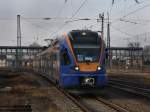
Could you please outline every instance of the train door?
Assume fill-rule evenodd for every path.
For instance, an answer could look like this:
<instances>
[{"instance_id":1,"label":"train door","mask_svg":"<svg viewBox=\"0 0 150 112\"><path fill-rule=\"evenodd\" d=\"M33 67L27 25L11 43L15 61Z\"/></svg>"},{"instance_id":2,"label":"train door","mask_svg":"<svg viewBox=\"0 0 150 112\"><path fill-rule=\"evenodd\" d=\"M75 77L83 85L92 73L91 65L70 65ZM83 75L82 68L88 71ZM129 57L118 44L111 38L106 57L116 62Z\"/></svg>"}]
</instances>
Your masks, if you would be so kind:
<instances>
[{"instance_id":1,"label":"train door","mask_svg":"<svg viewBox=\"0 0 150 112\"><path fill-rule=\"evenodd\" d=\"M50 74L52 78L53 76L53 55L51 53L50 58Z\"/></svg>"},{"instance_id":2,"label":"train door","mask_svg":"<svg viewBox=\"0 0 150 112\"><path fill-rule=\"evenodd\" d=\"M58 69L59 60L58 59L58 52L53 52L52 57L52 76L56 79L54 80L58 80L59 76Z\"/></svg>"},{"instance_id":3,"label":"train door","mask_svg":"<svg viewBox=\"0 0 150 112\"><path fill-rule=\"evenodd\" d=\"M47 66L48 72L47 74L50 76L51 74L51 59L50 54L46 55L48 56L47 59L48 59L47 64L48 68Z\"/></svg>"},{"instance_id":4,"label":"train door","mask_svg":"<svg viewBox=\"0 0 150 112\"><path fill-rule=\"evenodd\" d=\"M61 69L61 73L67 72L68 71L70 66L69 66L71 63L67 49L65 48L66 49L62 49L60 53L60 59Z\"/></svg>"}]
</instances>

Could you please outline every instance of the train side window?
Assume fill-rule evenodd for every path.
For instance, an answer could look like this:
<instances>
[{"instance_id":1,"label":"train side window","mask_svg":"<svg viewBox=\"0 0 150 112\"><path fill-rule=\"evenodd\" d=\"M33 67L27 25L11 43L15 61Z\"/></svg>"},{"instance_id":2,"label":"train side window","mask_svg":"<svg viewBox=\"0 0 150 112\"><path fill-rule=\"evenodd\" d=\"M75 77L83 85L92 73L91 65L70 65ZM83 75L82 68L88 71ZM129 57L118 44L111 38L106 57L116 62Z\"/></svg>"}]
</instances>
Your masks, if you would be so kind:
<instances>
[{"instance_id":1,"label":"train side window","mask_svg":"<svg viewBox=\"0 0 150 112\"><path fill-rule=\"evenodd\" d=\"M70 62L70 58L69 58L67 50L65 48L65 50L61 52L61 65L68 65L72 62Z\"/></svg>"}]
</instances>

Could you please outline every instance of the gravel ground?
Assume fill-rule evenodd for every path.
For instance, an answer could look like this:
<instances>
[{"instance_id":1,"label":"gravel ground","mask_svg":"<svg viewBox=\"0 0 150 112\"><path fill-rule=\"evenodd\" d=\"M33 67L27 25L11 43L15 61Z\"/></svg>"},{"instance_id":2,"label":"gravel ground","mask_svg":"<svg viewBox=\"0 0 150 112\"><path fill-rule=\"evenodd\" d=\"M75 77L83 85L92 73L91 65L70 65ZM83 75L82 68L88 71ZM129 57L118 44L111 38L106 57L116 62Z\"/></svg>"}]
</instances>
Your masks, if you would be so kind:
<instances>
[{"instance_id":1,"label":"gravel ground","mask_svg":"<svg viewBox=\"0 0 150 112\"><path fill-rule=\"evenodd\" d=\"M46 81L30 73L9 73L5 72L1 73L0 74L0 86L1 84L0 93L0 102L1 100L0 106L6 106L10 107L12 106L27 105L31 105L32 111L33 112L80 112L80 109L65 96L60 92L53 86Z\"/></svg>"},{"instance_id":2,"label":"gravel ground","mask_svg":"<svg viewBox=\"0 0 150 112\"><path fill-rule=\"evenodd\" d=\"M141 97L136 96L132 94L127 93L123 91L118 90L117 92L117 90L110 87L109 87L105 90L106 91L102 93L101 92L100 97L102 97L118 105L119 105L124 108L132 112L150 112L150 106L149 108L150 102L148 99L145 99Z\"/></svg>"},{"instance_id":3,"label":"gravel ground","mask_svg":"<svg viewBox=\"0 0 150 112\"><path fill-rule=\"evenodd\" d=\"M98 101L91 97L91 98L88 96L81 96L83 97L79 100L83 103L85 104L83 105L87 105L85 106L89 107L89 109L94 111L95 112L117 112L117 111L113 109Z\"/></svg>"},{"instance_id":4,"label":"gravel ground","mask_svg":"<svg viewBox=\"0 0 150 112\"><path fill-rule=\"evenodd\" d=\"M136 96L129 94L125 93L127 92L116 91L116 89L110 89L110 90L108 88L107 94L109 90L110 92L108 95L109 96L110 96L109 100L111 100L111 101L116 103L128 109L133 112L150 112L150 106L149 108L150 102L148 99L140 98ZM124 81L136 83L136 86L138 86L142 88L150 88L150 73L142 73L132 72L128 73L130 72L111 71L111 73L109 70L108 75L108 79L114 79L118 80L119 79Z\"/></svg>"},{"instance_id":5,"label":"gravel ground","mask_svg":"<svg viewBox=\"0 0 150 112\"><path fill-rule=\"evenodd\" d=\"M52 85L40 77L36 77L38 76L32 74L32 73L15 73L0 72L0 102L1 100L0 106L4 106L25 105L31 105L32 111L35 112L80 112L81 110L65 96ZM100 97L104 97L104 98L109 100L128 109L132 112L149 112L150 110L150 106L149 108L150 102L146 99L139 98L133 95L123 92L114 90L116 89L106 88L107 89L102 92L99 93ZM83 96L82 102L88 106L89 108L93 110L93 109L97 112L116 112L110 108L109 108L97 101L89 97L85 97ZM131 79L129 77L125 76L129 79ZM121 75L118 77L122 77ZM138 78L135 80L139 80Z\"/></svg>"},{"instance_id":6,"label":"gravel ground","mask_svg":"<svg viewBox=\"0 0 150 112\"><path fill-rule=\"evenodd\" d=\"M113 79L118 79L131 82L136 83L137 83L137 87L139 84L139 86L145 88L143 87L148 88L150 88L150 73L133 73L135 72L130 73L126 72L128 73L124 72L116 72L112 71L114 72L108 72L108 79L115 78Z\"/></svg>"}]
</instances>

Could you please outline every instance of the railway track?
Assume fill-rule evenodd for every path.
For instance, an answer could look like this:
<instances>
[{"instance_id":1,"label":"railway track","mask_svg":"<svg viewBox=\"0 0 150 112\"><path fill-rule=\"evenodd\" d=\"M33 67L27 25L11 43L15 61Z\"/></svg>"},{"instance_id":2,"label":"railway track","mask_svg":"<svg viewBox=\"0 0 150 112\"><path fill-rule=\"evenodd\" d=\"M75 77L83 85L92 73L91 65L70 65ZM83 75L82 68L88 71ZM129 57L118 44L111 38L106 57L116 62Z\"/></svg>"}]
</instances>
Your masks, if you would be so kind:
<instances>
[{"instance_id":1,"label":"railway track","mask_svg":"<svg viewBox=\"0 0 150 112\"><path fill-rule=\"evenodd\" d=\"M92 95L92 99L99 102L101 104L105 105L108 110L112 109L113 111L111 112L131 112L126 109L122 107L107 100L101 97L91 94L89 95ZM77 105L85 112L94 112L97 110L91 110L90 107L83 103L79 100L76 99L82 99L82 97L80 96L75 96L59 88L60 91L62 92L70 99Z\"/></svg>"},{"instance_id":2,"label":"railway track","mask_svg":"<svg viewBox=\"0 0 150 112\"><path fill-rule=\"evenodd\" d=\"M150 85L146 84L143 84L131 81L126 81L129 79L123 79L113 78L109 78L109 81L112 81L121 83L130 85L136 87L146 89L150 88ZM149 89L149 91L150 91L150 90Z\"/></svg>"},{"instance_id":3,"label":"railway track","mask_svg":"<svg viewBox=\"0 0 150 112\"><path fill-rule=\"evenodd\" d=\"M108 93L111 93L111 89L110 91L105 93L108 97L103 97L106 96L102 93L98 94L94 94L90 93L88 97L85 97L81 95L82 96L78 95L76 96L73 94L67 92L69 91L64 91L66 90L60 88L54 83L49 79L42 75L34 73L36 74L34 75L38 77L39 81L38 82L43 85L41 86L49 85L49 84L53 87L57 89L53 89L56 91L61 95L64 100L65 101L70 102L70 105L66 104L68 105L64 104L68 107L65 107L70 110L76 110L74 111L78 110L82 112L130 112L131 110L130 108L130 110L126 107L122 105L121 105L120 104L121 100L117 99L119 101L117 102L113 101L110 96L112 95ZM7 107L3 107L0 109L4 109ZM34 105L33 107L32 106L33 110L35 109ZM19 109L22 107L17 108ZM123 104L125 102L121 103ZM113 90L115 91L114 88ZM76 98L79 97L81 98ZM57 101L59 101L58 99ZM11 107L10 109L12 109Z\"/></svg>"},{"instance_id":4,"label":"railway track","mask_svg":"<svg viewBox=\"0 0 150 112\"><path fill-rule=\"evenodd\" d=\"M131 112L129 111L128 110L124 108L119 105L113 103L108 100L105 99L99 96L92 94L90 94L90 97L91 99L96 101L100 104L104 105L106 109L107 107L107 110L113 110L110 112ZM83 97L84 96L77 95L79 96L74 96L74 95L72 96L76 99L81 99L82 101ZM84 105L89 107L86 108L89 108L90 111L91 110L90 112L94 112L98 110L93 110L90 109L92 107L90 107L86 104L81 103ZM88 103L88 99L85 98L85 101L86 99ZM77 101L82 102L80 100ZM99 108L101 108L100 106ZM101 112L101 110L99 111Z\"/></svg>"},{"instance_id":5,"label":"railway track","mask_svg":"<svg viewBox=\"0 0 150 112\"><path fill-rule=\"evenodd\" d=\"M16 105L18 106L14 105L16 106L0 106L0 112L32 112L31 105Z\"/></svg>"},{"instance_id":6,"label":"railway track","mask_svg":"<svg viewBox=\"0 0 150 112\"><path fill-rule=\"evenodd\" d=\"M136 84L134 83L129 82L129 83L126 81L119 80L115 79L110 79L109 82L109 86L110 86L117 89L129 92L135 94L145 97L150 99L150 89L146 88L142 88L134 85Z\"/></svg>"},{"instance_id":7,"label":"railway track","mask_svg":"<svg viewBox=\"0 0 150 112\"><path fill-rule=\"evenodd\" d=\"M114 101L112 100L113 97L109 97L109 96L111 96L111 92L113 91L111 89L113 89L115 91L117 90L115 88L111 88L110 91L109 91L109 88L108 91L105 94L107 94L106 96L108 96L108 97L104 97L105 95L103 93L101 95L100 94L92 94L91 92L90 95L87 98L84 98L84 96L83 97L82 96L81 97L79 96L80 98L77 98L78 96L77 97L76 96L74 96L74 94L70 94L70 93L68 93L68 91L66 91L65 90L58 87L55 83L52 82L50 79L47 78L44 76L39 74L39 75L35 73L33 75L35 74L35 76L40 77L38 78L41 85L42 84L42 86L49 85L50 84L53 87L54 84L54 88L56 87L57 90L61 92L58 92L61 95L62 94L62 96L67 96L62 98L67 98L63 100L68 101L70 102L71 101L72 103L70 103L71 105L69 105L68 104L66 106L69 106L66 108L71 109L71 110L78 110L82 112L99 112L100 111L101 112L102 111L102 112L130 112L131 111L132 112L132 109L130 109L128 107L124 106L124 104L126 105L125 103L118 99L118 98L120 98L120 97L117 97L117 99L116 99L116 97L114 97L115 98ZM24 111L22 107L18 107L17 108L15 107L15 109L20 109L20 110L22 109L22 111ZM121 93L118 94L117 92L118 96L123 94L122 93L123 91L120 91ZM4 110L4 109L7 109L6 107L1 107L0 109L3 109ZM10 107L8 109L14 109L14 107L12 108L12 107ZM115 102L115 100L118 100L118 102ZM133 95L130 92L131 96ZM89 102L89 103L85 103L85 102ZM84 100L85 102L81 101ZM123 105L120 104L121 102ZM74 106L71 106L71 105L74 105ZM99 105L99 106L96 106L96 105ZM70 106L71 106L72 108L70 108ZM92 101L93 103L91 103ZM132 104L134 104L133 102ZM33 106L33 108L35 107ZM132 106L130 106L132 108ZM30 109L29 107L28 109ZM115 93L115 94L117 94ZM62 104L60 103L60 104ZM87 104L89 104L87 105ZM97 107L95 108L95 107ZM129 111L129 110L131 110ZM30 75L31 76L31 75ZM55 89L54 89L55 90ZM109 92L108 91L109 91ZM127 92L126 92L127 93ZM89 93L88 94L89 94ZM110 94L109 93L110 93ZM112 95L113 96L113 95ZM91 97L92 96L92 97ZM140 98L140 97L139 97ZM59 100L58 101L59 101ZM128 104L128 103L127 103ZM69 108L68 107L69 107Z\"/></svg>"},{"instance_id":8,"label":"railway track","mask_svg":"<svg viewBox=\"0 0 150 112\"><path fill-rule=\"evenodd\" d=\"M111 102L104 99L100 97L95 96L95 98L96 100L105 104L111 108L117 111L118 112L131 112L126 109L122 107Z\"/></svg>"},{"instance_id":9,"label":"railway track","mask_svg":"<svg viewBox=\"0 0 150 112\"><path fill-rule=\"evenodd\" d=\"M57 85L52 81L46 77L45 77L42 75L38 73L38 75L46 80L50 83L58 90L68 98L75 104L84 112L90 112L92 111L88 111L90 110L84 106L84 105L77 100L71 95L66 91L62 89L59 87L57 86L59 85ZM37 74L37 73L36 72L36 74Z\"/></svg>"},{"instance_id":10,"label":"railway track","mask_svg":"<svg viewBox=\"0 0 150 112\"><path fill-rule=\"evenodd\" d=\"M54 83L49 79L48 78L43 76L44 75L39 75L43 78L46 79L49 83L53 84L56 88L66 96L74 103L84 112L95 112L95 110L91 110L89 106L80 101L79 99L83 99L82 98L80 95L76 96L78 95L74 95L70 93L69 93L63 89L60 88ZM127 109L123 108L122 107L111 102L103 98L99 97L95 96L97 95L91 95L93 96L92 99L93 100L97 101L103 105L105 105L105 106L108 110L112 109L113 111L111 112L129 112ZM88 103L88 100L87 101Z\"/></svg>"}]
</instances>

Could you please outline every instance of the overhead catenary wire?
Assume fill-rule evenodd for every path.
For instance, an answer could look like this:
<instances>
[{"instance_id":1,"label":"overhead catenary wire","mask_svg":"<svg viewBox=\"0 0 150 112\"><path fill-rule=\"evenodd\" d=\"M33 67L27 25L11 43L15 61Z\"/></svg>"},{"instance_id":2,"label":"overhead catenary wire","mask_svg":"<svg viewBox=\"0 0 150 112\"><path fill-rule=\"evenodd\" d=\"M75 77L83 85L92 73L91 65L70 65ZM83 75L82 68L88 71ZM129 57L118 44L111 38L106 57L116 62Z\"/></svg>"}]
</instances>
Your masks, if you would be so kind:
<instances>
[{"instance_id":1,"label":"overhead catenary wire","mask_svg":"<svg viewBox=\"0 0 150 112\"><path fill-rule=\"evenodd\" d=\"M63 11L64 8L66 3L68 2L65 0L65 1L62 6L59 10L56 16L57 17L59 17Z\"/></svg>"},{"instance_id":2,"label":"overhead catenary wire","mask_svg":"<svg viewBox=\"0 0 150 112\"><path fill-rule=\"evenodd\" d=\"M119 29L115 27L110 24L110 28L111 27L117 31L129 37L134 37L136 35L130 34Z\"/></svg>"},{"instance_id":3,"label":"overhead catenary wire","mask_svg":"<svg viewBox=\"0 0 150 112\"><path fill-rule=\"evenodd\" d=\"M66 23L62 25L58 30L58 31L53 32L52 35L53 35L58 32L66 26L67 24ZM77 9L76 11L73 15L72 13L72 17L68 19L73 19L74 17L74 15L77 15L75 14L79 12L77 11L81 9L82 3L78 10ZM84 3L86 0L83 2ZM121 31L121 30L120 29L120 31ZM122 32L123 32L123 31L122 30ZM125 33L125 32L124 31L124 33Z\"/></svg>"},{"instance_id":4,"label":"overhead catenary wire","mask_svg":"<svg viewBox=\"0 0 150 112\"><path fill-rule=\"evenodd\" d=\"M135 7L133 6L138 6L134 4L131 4L133 5L129 5L129 6L125 8L128 9ZM141 5L146 2L146 0L144 1L140 1L140 3L138 5ZM121 11L118 12L117 13L116 11L115 16L123 12ZM120 1L121 3L121 0ZM114 7L114 6L113 5L113 7ZM121 18L121 17L120 16L120 18Z\"/></svg>"},{"instance_id":5,"label":"overhead catenary wire","mask_svg":"<svg viewBox=\"0 0 150 112\"><path fill-rule=\"evenodd\" d=\"M123 19L141 10L150 6L150 3L149 3L145 5L130 12L129 12L126 14L118 18L111 22L112 24L118 21L120 21L120 19Z\"/></svg>"},{"instance_id":6,"label":"overhead catenary wire","mask_svg":"<svg viewBox=\"0 0 150 112\"><path fill-rule=\"evenodd\" d=\"M120 21L127 23L133 23L131 24L132 26L131 27L127 26L124 26L117 29L123 29L127 28L129 30L136 28L138 28L139 25L141 29L141 26L146 27L146 24L147 26L150 22L150 20L148 19L120 19ZM137 27L137 25L138 25L138 26Z\"/></svg>"},{"instance_id":7,"label":"overhead catenary wire","mask_svg":"<svg viewBox=\"0 0 150 112\"><path fill-rule=\"evenodd\" d=\"M124 18L133 14L141 10L150 6L150 3L145 5L144 6L137 9L133 11L132 11L125 15L120 18Z\"/></svg>"},{"instance_id":8,"label":"overhead catenary wire","mask_svg":"<svg viewBox=\"0 0 150 112\"><path fill-rule=\"evenodd\" d=\"M134 0L135 2L139 4L140 2L138 0ZM112 6L114 4L115 0L112 0Z\"/></svg>"},{"instance_id":9,"label":"overhead catenary wire","mask_svg":"<svg viewBox=\"0 0 150 112\"><path fill-rule=\"evenodd\" d=\"M81 9L85 4L87 1L88 0L84 0L77 10L76 9L75 13L72 14L71 18L70 18L66 21L69 21L74 18ZM50 37L57 33L61 30L68 24L70 23L65 22L63 25L58 28L59 29L55 31L50 34Z\"/></svg>"},{"instance_id":10,"label":"overhead catenary wire","mask_svg":"<svg viewBox=\"0 0 150 112\"><path fill-rule=\"evenodd\" d=\"M46 29L40 26L41 25L34 24L34 23L30 21L26 18L22 16L20 16L23 20L24 18L24 20L37 28L38 28L44 31L48 31L48 29Z\"/></svg>"},{"instance_id":11,"label":"overhead catenary wire","mask_svg":"<svg viewBox=\"0 0 150 112\"><path fill-rule=\"evenodd\" d=\"M5 20L12 21L10 20L16 21L16 18L0 18L0 21L7 21Z\"/></svg>"},{"instance_id":12,"label":"overhead catenary wire","mask_svg":"<svg viewBox=\"0 0 150 112\"><path fill-rule=\"evenodd\" d=\"M141 21L139 22L138 20L137 21L136 20L130 20L130 19L128 20L128 19L123 19L145 8L146 8L150 6L150 3L147 4L139 8L135 9L135 10L133 10L133 11L129 12L126 14L124 16L120 17L114 21L115 21L111 22L111 24L114 23L115 21L122 21L127 23L132 23L132 24L141 24L140 22L144 22L144 21ZM111 27L117 31L129 37L135 37L136 35L133 35L128 33L121 30L120 30L120 28L116 28L111 25ZM149 20L146 21L146 22L149 22ZM137 21L138 21L138 22Z\"/></svg>"},{"instance_id":13,"label":"overhead catenary wire","mask_svg":"<svg viewBox=\"0 0 150 112\"><path fill-rule=\"evenodd\" d=\"M80 10L85 4L87 1L88 0L84 0L82 4L80 6L75 12L70 19L73 19Z\"/></svg>"},{"instance_id":14,"label":"overhead catenary wire","mask_svg":"<svg viewBox=\"0 0 150 112\"><path fill-rule=\"evenodd\" d=\"M134 18L130 19L131 21L142 22L150 22L150 19L132 19ZM127 19L126 18L126 20L127 20Z\"/></svg>"},{"instance_id":15,"label":"overhead catenary wire","mask_svg":"<svg viewBox=\"0 0 150 112\"><path fill-rule=\"evenodd\" d=\"M47 33L49 30L50 29L46 29L42 27L41 26L34 23L30 21L28 21L30 20L22 16L20 16L21 18L25 20L25 22L27 22L31 24L33 26L37 28L34 30L34 41L38 41L39 39L39 34L36 34L39 32L38 29L41 29L39 30L45 32L46 35Z\"/></svg>"},{"instance_id":16,"label":"overhead catenary wire","mask_svg":"<svg viewBox=\"0 0 150 112\"><path fill-rule=\"evenodd\" d=\"M66 3L67 3L67 0L65 0L65 1L60 9L57 14L56 17L59 17L61 14L64 8ZM54 34L58 32L56 31L54 31L50 36L50 37L54 35ZM64 28L64 25L58 29L59 30L63 29L62 28L63 26Z\"/></svg>"},{"instance_id":17,"label":"overhead catenary wire","mask_svg":"<svg viewBox=\"0 0 150 112\"><path fill-rule=\"evenodd\" d=\"M122 19L120 19L120 21L128 23L137 24L139 24L137 22L128 20Z\"/></svg>"},{"instance_id":18,"label":"overhead catenary wire","mask_svg":"<svg viewBox=\"0 0 150 112\"><path fill-rule=\"evenodd\" d=\"M133 11L132 11L121 17L120 17L114 21L118 20L116 21L121 21L134 24L134 25L137 24L142 25L139 21L137 22L136 20L132 20L128 19L130 20L124 19L124 17L127 17L141 10L150 6L150 3L149 3L145 5ZM114 27L112 28L120 32L121 33L122 33L130 37L133 37L134 35L128 33L121 30L119 29L121 28L114 28ZM148 20L145 22L150 22ZM113 23L115 22L111 22L111 24ZM142 22L144 22L143 20ZM144 2L143 1L143 3L144 3ZM112 27L112 26L111 25L111 27Z\"/></svg>"}]
</instances>

